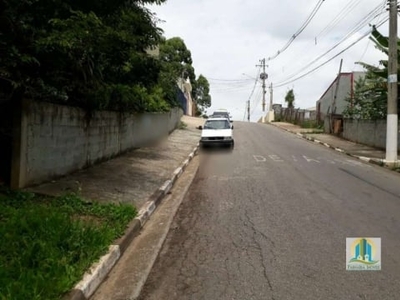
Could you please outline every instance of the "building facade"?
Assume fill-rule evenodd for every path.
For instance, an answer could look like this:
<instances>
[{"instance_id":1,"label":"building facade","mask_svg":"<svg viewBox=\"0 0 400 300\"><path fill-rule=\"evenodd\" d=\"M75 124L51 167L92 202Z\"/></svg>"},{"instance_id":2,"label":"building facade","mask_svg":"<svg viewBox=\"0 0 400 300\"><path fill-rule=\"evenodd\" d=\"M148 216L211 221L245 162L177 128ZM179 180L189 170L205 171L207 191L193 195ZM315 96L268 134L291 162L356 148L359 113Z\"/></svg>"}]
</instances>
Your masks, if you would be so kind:
<instances>
[{"instance_id":1,"label":"building facade","mask_svg":"<svg viewBox=\"0 0 400 300\"><path fill-rule=\"evenodd\" d=\"M345 73L340 73L318 100L316 104L316 114L317 122L324 125L325 132L334 133L339 133L342 131L343 117L343 113L349 104L347 100L353 98L355 82L360 78L365 76L365 72L349 72Z\"/></svg>"},{"instance_id":2,"label":"building facade","mask_svg":"<svg viewBox=\"0 0 400 300\"><path fill-rule=\"evenodd\" d=\"M178 91L181 95L180 99L184 101L184 103L181 103L185 115L192 116L194 116L195 112L195 106L193 102L192 95L192 86L188 77L188 79L179 78L177 84L179 89ZM182 97L183 94L184 100Z\"/></svg>"},{"instance_id":3,"label":"building facade","mask_svg":"<svg viewBox=\"0 0 400 300\"><path fill-rule=\"evenodd\" d=\"M319 99L316 104L317 116L318 120L322 121L331 114L338 115L342 115L348 104L349 103L345 100L350 97L352 98L354 94L354 90L355 82L361 77L365 76L365 72L352 72L348 73L340 73L336 78L330 85L323 95Z\"/></svg>"},{"instance_id":4,"label":"building facade","mask_svg":"<svg viewBox=\"0 0 400 300\"><path fill-rule=\"evenodd\" d=\"M346 73L340 73L316 103L317 117L318 121L322 122L330 115L337 115L341 116L349 103L346 99L352 98L354 94L354 90L355 82L361 77L365 76L365 72L350 72Z\"/></svg>"}]
</instances>

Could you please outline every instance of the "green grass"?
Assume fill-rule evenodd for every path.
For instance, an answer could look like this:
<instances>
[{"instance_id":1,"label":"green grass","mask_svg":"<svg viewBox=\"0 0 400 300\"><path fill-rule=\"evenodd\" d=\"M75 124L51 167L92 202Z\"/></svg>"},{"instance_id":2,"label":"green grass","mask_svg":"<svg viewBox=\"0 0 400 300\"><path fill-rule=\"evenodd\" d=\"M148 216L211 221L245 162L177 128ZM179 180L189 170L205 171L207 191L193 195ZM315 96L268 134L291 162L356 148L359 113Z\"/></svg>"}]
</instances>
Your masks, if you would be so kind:
<instances>
[{"instance_id":1,"label":"green grass","mask_svg":"<svg viewBox=\"0 0 400 300\"><path fill-rule=\"evenodd\" d=\"M76 195L71 195L55 198L46 198L23 192L14 192L7 190L0 190L0 300L39 299L59 299L77 283L92 264L107 252L109 245L117 238L122 235L127 225L136 216L136 210L133 206L124 205L89 203L84 201Z\"/></svg>"},{"instance_id":2,"label":"green grass","mask_svg":"<svg viewBox=\"0 0 400 300\"><path fill-rule=\"evenodd\" d=\"M400 172L400 165L396 163L395 165L390 168L394 171L399 172Z\"/></svg>"},{"instance_id":3,"label":"green grass","mask_svg":"<svg viewBox=\"0 0 400 300\"><path fill-rule=\"evenodd\" d=\"M301 127L304 128L309 128L322 129L322 126L320 125L318 125L317 121L311 120L304 120L306 121L302 122Z\"/></svg>"},{"instance_id":4,"label":"green grass","mask_svg":"<svg viewBox=\"0 0 400 300\"><path fill-rule=\"evenodd\" d=\"M306 130L308 131L304 130L306 131L301 131L301 133L306 134L322 134L325 133L321 130L311 130L313 131Z\"/></svg>"}]
</instances>

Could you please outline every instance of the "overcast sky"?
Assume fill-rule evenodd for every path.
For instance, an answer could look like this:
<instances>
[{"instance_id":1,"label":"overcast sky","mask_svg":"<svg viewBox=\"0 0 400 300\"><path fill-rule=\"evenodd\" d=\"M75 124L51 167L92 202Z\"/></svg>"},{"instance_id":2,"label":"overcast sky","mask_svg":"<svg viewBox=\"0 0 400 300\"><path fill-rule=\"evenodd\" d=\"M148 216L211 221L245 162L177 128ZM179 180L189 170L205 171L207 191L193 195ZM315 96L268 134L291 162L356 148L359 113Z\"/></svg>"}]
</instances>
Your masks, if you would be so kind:
<instances>
[{"instance_id":1,"label":"overcast sky","mask_svg":"<svg viewBox=\"0 0 400 300\"><path fill-rule=\"evenodd\" d=\"M273 1L259 0L170 0L160 6L148 6L163 22L157 25L163 29L166 38L181 37L191 52L196 75L203 74L210 82L212 105L208 112L221 108L229 109L235 120L244 120L246 103L255 85L251 99L251 121L256 121L263 115L262 105L261 81L255 82L254 78L258 74L260 59L266 58L267 87L272 83L274 87L273 102L285 105L284 98L288 89L293 88L295 93L295 106L302 108L315 107L316 102L334 80L339 70L340 60L343 59L342 72L361 71L361 67L354 62L361 61L376 65L386 57L366 37L344 52L310 74L292 82L287 82L295 79L329 60L370 30L369 24L380 24L388 18L386 0L325 0L307 26L294 40L287 49L276 56L277 52L285 46L293 35L299 31L317 7L319 0L277 0ZM387 36L388 30L387 20L378 30ZM266 93L267 112L270 99L270 89Z\"/></svg>"}]
</instances>

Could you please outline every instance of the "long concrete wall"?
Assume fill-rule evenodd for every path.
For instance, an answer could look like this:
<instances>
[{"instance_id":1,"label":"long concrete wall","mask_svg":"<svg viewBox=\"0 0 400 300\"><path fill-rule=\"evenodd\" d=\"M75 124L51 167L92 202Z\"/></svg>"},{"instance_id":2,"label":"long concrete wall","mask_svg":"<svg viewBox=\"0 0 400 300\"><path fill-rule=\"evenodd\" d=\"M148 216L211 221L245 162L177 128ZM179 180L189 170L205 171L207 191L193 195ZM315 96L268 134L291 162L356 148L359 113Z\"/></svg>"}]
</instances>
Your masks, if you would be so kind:
<instances>
[{"instance_id":1,"label":"long concrete wall","mask_svg":"<svg viewBox=\"0 0 400 300\"><path fill-rule=\"evenodd\" d=\"M358 120L344 119L343 126L343 136L345 139L370 146L379 148L386 149L386 120L378 120L374 121L370 120ZM398 146L400 149L400 133L398 139ZM400 129L400 123L399 126Z\"/></svg>"},{"instance_id":2,"label":"long concrete wall","mask_svg":"<svg viewBox=\"0 0 400 300\"><path fill-rule=\"evenodd\" d=\"M97 112L89 119L83 110L77 108L46 103L39 103L31 101L24 101L20 115L21 124L14 142L14 153L12 171L12 186L20 188L44 182L56 177L61 176L116 156L131 149L145 146L156 141L172 132L179 124L183 112L179 109L174 109L167 113L122 114L109 111Z\"/></svg>"}]
</instances>

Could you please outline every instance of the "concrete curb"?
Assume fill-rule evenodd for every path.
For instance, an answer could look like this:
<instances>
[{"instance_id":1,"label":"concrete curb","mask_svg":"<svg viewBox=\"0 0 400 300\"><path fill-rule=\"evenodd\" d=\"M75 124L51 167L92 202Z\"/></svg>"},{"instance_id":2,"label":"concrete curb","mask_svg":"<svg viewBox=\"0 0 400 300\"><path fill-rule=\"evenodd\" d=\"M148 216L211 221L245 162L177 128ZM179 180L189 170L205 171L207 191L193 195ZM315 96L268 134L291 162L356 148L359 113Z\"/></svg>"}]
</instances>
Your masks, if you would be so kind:
<instances>
[{"instance_id":1,"label":"concrete curb","mask_svg":"<svg viewBox=\"0 0 400 300\"><path fill-rule=\"evenodd\" d=\"M349 156L363 161L369 163L383 167L387 167L385 165L385 160L381 159L370 158L361 156L358 156L345 151L345 150L338 148L326 143L324 143L314 138L310 137L309 137L305 134L300 133L284 128L278 126L271 123L271 125L272 125L280 129L296 135L314 143L322 145L326 147L334 150L341 153L345 154Z\"/></svg>"},{"instance_id":2,"label":"concrete curb","mask_svg":"<svg viewBox=\"0 0 400 300\"><path fill-rule=\"evenodd\" d=\"M109 251L84 274L83 279L63 298L66 300L86 300L90 298L104 280L108 274L122 256L129 245L132 241L139 233L147 221L162 201L165 196L169 193L177 180L182 174L193 158L198 154L199 144L197 144L186 160L172 173L171 178L165 181L150 197L142 206L134 220L131 221L124 235L115 242L115 244L109 247Z\"/></svg>"}]
</instances>

